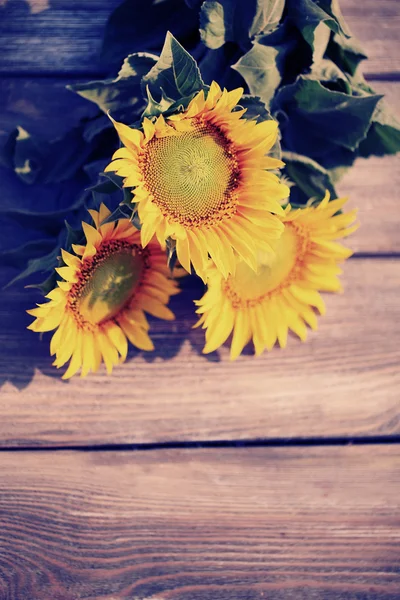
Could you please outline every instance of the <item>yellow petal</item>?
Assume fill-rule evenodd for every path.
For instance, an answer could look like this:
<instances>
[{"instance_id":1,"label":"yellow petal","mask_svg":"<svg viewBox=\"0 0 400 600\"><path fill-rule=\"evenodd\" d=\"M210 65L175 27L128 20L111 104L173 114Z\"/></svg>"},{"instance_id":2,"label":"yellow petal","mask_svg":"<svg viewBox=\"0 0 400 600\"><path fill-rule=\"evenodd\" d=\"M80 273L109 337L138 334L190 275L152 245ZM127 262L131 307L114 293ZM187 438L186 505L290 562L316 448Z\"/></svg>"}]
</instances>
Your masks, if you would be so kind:
<instances>
[{"instance_id":1,"label":"yellow petal","mask_svg":"<svg viewBox=\"0 0 400 600\"><path fill-rule=\"evenodd\" d=\"M137 323L131 322L124 318L123 318L120 323L123 330L126 335L131 343L138 348L145 351L150 351L154 350L154 346L150 338L145 330L141 328Z\"/></svg>"},{"instance_id":2,"label":"yellow petal","mask_svg":"<svg viewBox=\"0 0 400 600\"><path fill-rule=\"evenodd\" d=\"M139 148L140 150L143 139L143 133L136 129L133 129L123 124L116 121L109 115L108 115L117 131L119 137L121 141L126 147L135 151Z\"/></svg>"},{"instance_id":3,"label":"yellow petal","mask_svg":"<svg viewBox=\"0 0 400 600\"><path fill-rule=\"evenodd\" d=\"M235 360L241 353L244 347L247 345L251 338L251 333L250 322L248 314L246 309L236 311L234 329L231 347L230 356L231 360Z\"/></svg>"}]
</instances>

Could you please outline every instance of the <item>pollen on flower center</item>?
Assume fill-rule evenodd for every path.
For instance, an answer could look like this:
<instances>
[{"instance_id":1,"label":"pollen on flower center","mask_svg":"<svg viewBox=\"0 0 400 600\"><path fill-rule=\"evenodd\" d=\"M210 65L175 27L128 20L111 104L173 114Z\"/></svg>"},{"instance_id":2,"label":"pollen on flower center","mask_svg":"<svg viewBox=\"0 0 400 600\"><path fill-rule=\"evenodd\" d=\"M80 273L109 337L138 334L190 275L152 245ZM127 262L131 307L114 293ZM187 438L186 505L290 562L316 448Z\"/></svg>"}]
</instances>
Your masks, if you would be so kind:
<instances>
[{"instance_id":1,"label":"pollen on flower center","mask_svg":"<svg viewBox=\"0 0 400 600\"><path fill-rule=\"evenodd\" d=\"M186 226L195 226L215 222L234 212L237 202L235 195L235 190L239 182L238 164L230 142L218 128L208 123L204 123L197 119L192 119L192 129L166 137L152 139L147 145L141 163L145 184L154 202L165 216Z\"/></svg>"},{"instance_id":2,"label":"pollen on flower center","mask_svg":"<svg viewBox=\"0 0 400 600\"><path fill-rule=\"evenodd\" d=\"M240 263L237 267L235 274L222 283L224 291L232 301L234 308L250 307L263 302L267 296L270 296L295 281L302 264L302 260L309 247L309 241L303 230L294 223L288 223L281 237L277 242L275 248L275 253L258 253L258 272L254 272L246 263Z\"/></svg>"},{"instance_id":3,"label":"pollen on flower center","mask_svg":"<svg viewBox=\"0 0 400 600\"><path fill-rule=\"evenodd\" d=\"M139 284L146 265L146 251L136 246L123 241L116 241L104 245L94 257L86 259L81 271L79 280L72 288L70 294L70 306L81 325L101 324L115 317L130 300Z\"/></svg>"}]
</instances>

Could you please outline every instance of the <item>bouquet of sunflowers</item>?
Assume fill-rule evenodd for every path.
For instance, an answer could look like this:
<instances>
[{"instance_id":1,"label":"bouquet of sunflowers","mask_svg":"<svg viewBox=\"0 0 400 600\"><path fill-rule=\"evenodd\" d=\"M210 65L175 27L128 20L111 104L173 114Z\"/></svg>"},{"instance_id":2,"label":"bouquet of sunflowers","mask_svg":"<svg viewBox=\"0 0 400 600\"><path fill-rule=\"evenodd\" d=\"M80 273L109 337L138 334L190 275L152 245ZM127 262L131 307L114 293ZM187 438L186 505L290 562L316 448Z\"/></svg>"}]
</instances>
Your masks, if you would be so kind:
<instances>
[{"instance_id":1,"label":"bouquet of sunflowers","mask_svg":"<svg viewBox=\"0 0 400 600\"><path fill-rule=\"evenodd\" d=\"M70 219L80 226L60 228L55 248L47 255L31 260L18 278L42 272L46 280L37 285L46 298L28 313L35 318L29 328L37 332L53 331L50 346L56 368L69 364L62 378L97 371L103 361L108 373L127 356L129 342L143 351L154 350L148 316L169 320L175 318L168 306L170 297L179 293L179 282L184 276L200 277L206 289L193 308L205 333L204 353L214 352L230 338L230 357L235 360L250 341L257 355L278 345L285 348L289 330L305 341L308 327L317 329L317 316L326 310L320 292L341 292L340 265L352 252L339 241L357 229L355 210L345 211L346 198L337 198L335 183L358 156L393 153L400 149L400 131L381 100L362 78L358 65L365 56L348 32L334 0L260 0L251 4L243 0L198 1L166 0L149 4L140 16L138 2L125 1L110 18L104 44L104 60L117 63L124 51L129 51L116 78L75 85L71 89L99 107L97 116L80 124L79 134L84 152L74 153L66 142L54 160L78 161L70 176L83 169L88 177L83 192L71 201ZM31 135L19 128L8 147L10 165L27 181L34 182ZM187 49L168 31L160 55L153 52L168 25L179 22L177 35ZM49 140L48 155L54 155L54 142Z\"/></svg>"}]
</instances>

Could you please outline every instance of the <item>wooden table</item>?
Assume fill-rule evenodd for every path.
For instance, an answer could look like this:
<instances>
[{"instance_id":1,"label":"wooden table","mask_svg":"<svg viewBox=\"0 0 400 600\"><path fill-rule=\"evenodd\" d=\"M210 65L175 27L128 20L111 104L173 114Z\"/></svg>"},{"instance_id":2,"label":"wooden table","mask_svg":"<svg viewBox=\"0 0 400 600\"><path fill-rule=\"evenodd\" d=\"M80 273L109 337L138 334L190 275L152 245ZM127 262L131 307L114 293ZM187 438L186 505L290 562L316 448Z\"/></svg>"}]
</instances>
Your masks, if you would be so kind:
<instances>
[{"instance_id":1,"label":"wooden table","mask_svg":"<svg viewBox=\"0 0 400 600\"><path fill-rule=\"evenodd\" d=\"M345 295L327 298L328 314L305 346L293 338L284 352L277 349L257 360L246 354L234 365L227 360L227 349L208 357L201 356L202 334L190 328L194 321L191 302L201 291L188 286L174 302L177 322L156 324L155 336L158 349L151 357L136 353L109 378L102 373L62 383L48 357L48 343L25 329L29 319L23 311L32 304L32 295L17 287L3 292L0 308L0 448L0 600L253 600L261 598L276 600L399 599L400 595L400 368L400 219L399 198L400 174L398 158L361 160L344 179L339 191L350 195L352 206L359 206L360 229L350 241L357 254L345 265ZM105 21L118 0L30 0L32 14L24 1L2 0L0 47L2 82L0 129L8 130L18 122L37 133L49 130L60 132L88 111L85 102L63 90L66 82L102 75L96 58ZM385 93L394 110L398 104L400 7L396 0L341 0L343 13L371 56L365 70L376 91ZM11 205L22 194L45 194L49 190L30 188L3 172L2 202Z\"/></svg>"}]
</instances>

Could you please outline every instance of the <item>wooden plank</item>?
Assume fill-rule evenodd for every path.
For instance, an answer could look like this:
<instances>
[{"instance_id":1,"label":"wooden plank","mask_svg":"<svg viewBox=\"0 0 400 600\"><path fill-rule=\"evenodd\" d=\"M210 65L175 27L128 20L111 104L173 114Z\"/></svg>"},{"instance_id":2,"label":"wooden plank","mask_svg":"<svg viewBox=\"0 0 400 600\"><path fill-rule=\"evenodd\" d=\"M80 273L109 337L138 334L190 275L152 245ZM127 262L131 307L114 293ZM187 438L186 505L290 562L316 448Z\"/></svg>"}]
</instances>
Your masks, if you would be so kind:
<instances>
[{"instance_id":1,"label":"wooden plank","mask_svg":"<svg viewBox=\"0 0 400 600\"><path fill-rule=\"evenodd\" d=\"M74 0L54 0L50 3L34 0L27 2L0 2L0 53L1 59L0 72L23 72L32 74L49 73L102 73L105 69L99 58L102 37L108 16L121 0L89 0L85 2ZM366 48L369 58L365 68L366 73L377 74L399 72L398 63L400 20L400 8L397 0L365 0L361 3L357 0L340 0L342 11L351 30L360 40ZM29 4L34 8L30 13Z\"/></svg>"},{"instance_id":2,"label":"wooden plank","mask_svg":"<svg viewBox=\"0 0 400 600\"><path fill-rule=\"evenodd\" d=\"M365 0L361 3L357 0L339 0L340 7L347 24L352 34L358 38L366 52L368 60L364 62L363 70L365 74L371 75L390 73L399 73L399 66L398 59L400 47L400 6L398 0L381 0L377 3L373 0Z\"/></svg>"},{"instance_id":3,"label":"wooden plank","mask_svg":"<svg viewBox=\"0 0 400 600\"><path fill-rule=\"evenodd\" d=\"M400 216L398 186L400 182L400 164L398 155L382 158L358 159L355 164L345 175L337 187L339 195L350 197L347 208L357 208L360 227L347 242L354 251L360 253L386 254L400 252Z\"/></svg>"},{"instance_id":4,"label":"wooden plank","mask_svg":"<svg viewBox=\"0 0 400 600\"><path fill-rule=\"evenodd\" d=\"M123 600L245 600L262 598L308 600L315 598L327 600L396 600L400 586L399 446L358 447L218 449L211 450L156 451L139 453L6 453L2 455L2 476L0 480L0 595L7 600L75 600L86 599Z\"/></svg>"},{"instance_id":5,"label":"wooden plank","mask_svg":"<svg viewBox=\"0 0 400 600\"><path fill-rule=\"evenodd\" d=\"M87 378L62 382L49 357L48 335L42 343L38 336L22 328L31 320L22 311L34 303L32 296L11 291L4 293L0 309L0 381L5 381L0 398L0 445L7 446L166 442L170 441L386 435L400 433L399 393L400 385L399 361L400 309L398 294L400 279L400 260L352 259L345 266L345 295L327 295L327 315L321 319L319 332L311 332L306 345L291 337L285 351L277 349L257 359L247 354L234 363L229 361L227 348L206 357L200 354L204 342L203 331L190 329L195 321L191 299L202 296L201 286L187 289L171 303L178 319L174 322L153 322L153 336L157 350L147 355L132 351L127 362L116 369L112 376L106 376L104 370Z\"/></svg>"},{"instance_id":6,"label":"wooden plank","mask_svg":"<svg viewBox=\"0 0 400 600\"><path fill-rule=\"evenodd\" d=\"M100 63L100 53L103 35L107 20L112 10L120 4L121 0L53 0L50 7L38 12L33 12L27 2L6 2L0 10L0 54L2 58L0 71L12 73L24 72L32 74L49 73L104 73L107 69Z\"/></svg>"}]
</instances>

